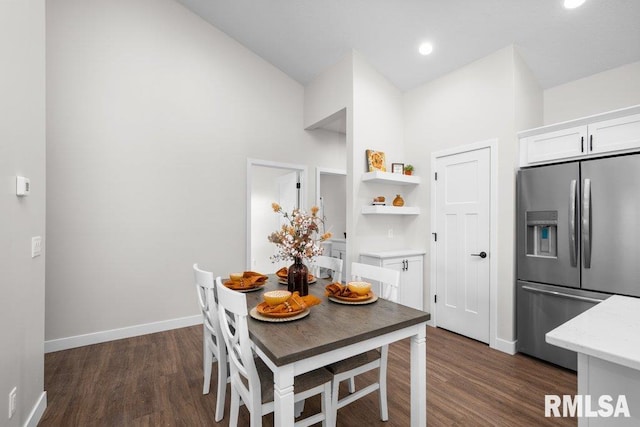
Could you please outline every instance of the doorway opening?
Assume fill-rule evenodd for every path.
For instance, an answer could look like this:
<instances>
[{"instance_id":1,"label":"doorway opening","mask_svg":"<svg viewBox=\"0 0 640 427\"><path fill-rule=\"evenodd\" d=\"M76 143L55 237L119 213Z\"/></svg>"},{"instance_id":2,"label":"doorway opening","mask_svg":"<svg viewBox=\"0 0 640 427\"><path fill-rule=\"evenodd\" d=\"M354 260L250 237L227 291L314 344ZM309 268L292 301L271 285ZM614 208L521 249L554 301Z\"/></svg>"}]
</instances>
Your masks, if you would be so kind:
<instances>
[{"instance_id":1,"label":"doorway opening","mask_svg":"<svg viewBox=\"0 0 640 427\"><path fill-rule=\"evenodd\" d=\"M247 226L246 269L267 274L271 273L288 264L284 261L273 263L270 257L276 253L276 246L267 239L268 235L280 228L282 219L281 215L274 215L271 206L273 202L279 203L285 212L290 212L295 208L305 206L305 185L307 173L307 166L252 159L247 160Z\"/></svg>"}]
</instances>

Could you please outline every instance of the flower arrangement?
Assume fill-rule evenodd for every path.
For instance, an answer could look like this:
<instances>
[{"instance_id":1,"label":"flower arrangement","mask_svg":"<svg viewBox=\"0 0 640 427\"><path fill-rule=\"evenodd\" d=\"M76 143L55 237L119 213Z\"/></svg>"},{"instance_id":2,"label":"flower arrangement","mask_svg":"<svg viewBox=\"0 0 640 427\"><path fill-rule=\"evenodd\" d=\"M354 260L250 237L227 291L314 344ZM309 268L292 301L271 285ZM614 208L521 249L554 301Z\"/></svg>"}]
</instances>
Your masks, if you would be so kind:
<instances>
[{"instance_id":1,"label":"flower arrangement","mask_svg":"<svg viewBox=\"0 0 640 427\"><path fill-rule=\"evenodd\" d=\"M283 211L282 207L276 203L272 203L273 211L282 215L288 222L282 225L281 229L272 233L267 237L269 241L276 244L278 251L275 255L271 256L273 262L284 260L292 260L296 258L313 259L314 257L323 254L323 248L318 244L332 237L332 233L329 232L319 235L319 225L324 222L317 214L319 209L316 205L312 207L309 214L302 210L296 208L290 213Z\"/></svg>"}]
</instances>

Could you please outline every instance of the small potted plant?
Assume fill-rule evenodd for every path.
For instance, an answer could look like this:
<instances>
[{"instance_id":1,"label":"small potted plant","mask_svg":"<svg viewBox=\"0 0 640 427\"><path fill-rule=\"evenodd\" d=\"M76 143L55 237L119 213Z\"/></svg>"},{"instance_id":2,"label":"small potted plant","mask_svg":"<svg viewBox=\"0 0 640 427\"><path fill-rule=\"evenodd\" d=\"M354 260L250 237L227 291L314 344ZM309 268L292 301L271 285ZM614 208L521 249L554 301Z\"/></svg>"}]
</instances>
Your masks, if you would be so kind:
<instances>
[{"instance_id":1,"label":"small potted plant","mask_svg":"<svg viewBox=\"0 0 640 427\"><path fill-rule=\"evenodd\" d=\"M404 174L407 175L412 175L414 168L411 164L408 164L404 166Z\"/></svg>"}]
</instances>

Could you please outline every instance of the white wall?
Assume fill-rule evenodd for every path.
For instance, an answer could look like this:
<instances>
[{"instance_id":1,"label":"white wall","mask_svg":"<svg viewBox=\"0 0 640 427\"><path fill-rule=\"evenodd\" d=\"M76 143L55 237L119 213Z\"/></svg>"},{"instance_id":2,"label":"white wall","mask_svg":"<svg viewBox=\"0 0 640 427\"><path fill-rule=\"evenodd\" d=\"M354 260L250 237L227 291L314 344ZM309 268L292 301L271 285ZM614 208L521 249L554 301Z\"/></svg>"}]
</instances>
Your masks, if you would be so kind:
<instances>
[{"instance_id":1,"label":"white wall","mask_svg":"<svg viewBox=\"0 0 640 427\"><path fill-rule=\"evenodd\" d=\"M609 70L548 89L544 91L544 121L545 125L569 120L640 104L640 61Z\"/></svg>"},{"instance_id":2,"label":"white wall","mask_svg":"<svg viewBox=\"0 0 640 427\"><path fill-rule=\"evenodd\" d=\"M348 160L349 170L354 173L346 179L348 184L347 197L348 202L347 231L348 235L347 256L347 264L359 260L359 254L363 252L379 251L407 248L406 234L410 233L409 223L416 218L403 218L393 215L361 215L362 206L370 203L375 196L384 195L391 201L397 193L402 192L408 205L413 201L406 188L362 182L362 174L367 171L366 150L371 149L385 152L386 162L389 171L392 162L408 163L405 153L404 125L402 93L383 76L370 66L358 52L353 52L353 140L347 154L353 156ZM387 238L389 228L394 230L394 239Z\"/></svg>"},{"instance_id":3,"label":"white wall","mask_svg":"<svg viewBox=\"0 0 640 427\"><path fill-rule=\"evenodd\" d=\"M242 270L246 264L245 243L246 157L315 166L344 168L345 147L328 132L303 131L303 87L289 77L172 0L98 1L60 0L47 4L47 109L48 249L46 312L46 338L50 340L194 315L198 312L192 284L191 264L196 262L220 275ZM316 187L310 181L307 191Z\"/></svg>"},{"instance_id":4,"label":"white wall","mask_svg":"<svg viewBox=\"0 0 640 427\"><path fill-rule=\"evenodd\" d=\"M516 115L523 115L518 123L533 123L537 120L528 116L537 114L541 119L541 95L535 96L527 92L534 91L535 86L523 71L513 47L509 46L436 80L408 92L404 95L405 141L408 156L416 168L414 173L424 177L424 183L418 187L417 199L422 210L419 220L412 235L414 245L428 248L431 236L429 205L432 173L430 164L432 152L495 138L498 140L498 229L491 232L497 233L498 277L497 337L507 341L513 341L515 335L514 320L514 248L515 170L517 162ZM515 101L518 92L527 94L532 103L538 101L538 107L533 106L526 108ZM430 288L429 277L431 269L428 253L425 265L425 296L429 296Z\"/></svg>"},{"instance_id":5,"label":"white wall","mask_svg":"<svg viewBox=\"0 0 640 427\"><path fill-rule=\"evenodd\" d=\"M31 236L45 236L45 2L41 0L0 1L0 133L0 326L0 426L22 426L29 422L38 422L38 414L30 418L31 411L40 403L39 409L43 410L46 404L44 394L44 330L45 256L48 246L45 238L43 256L31 259ZM15 175L27 176L31 182L31 195L20 198L16 196ZM8 394L13 387L17 387L17 410L12 419L8 419Z\"/></svg>"},{"instance_id":6,"label":"white wall","mask_svg":"<svg viewBox=\"0 0 640 427\"><path fill-rule=\"evenodd\" d=\"M352 95L352 65L351 52L335 64L325 70L305 87L304 114L304 125L305 129L323 125L327 121L331 121L338 112L351 105Z\"/></svg>"}]
</instances>

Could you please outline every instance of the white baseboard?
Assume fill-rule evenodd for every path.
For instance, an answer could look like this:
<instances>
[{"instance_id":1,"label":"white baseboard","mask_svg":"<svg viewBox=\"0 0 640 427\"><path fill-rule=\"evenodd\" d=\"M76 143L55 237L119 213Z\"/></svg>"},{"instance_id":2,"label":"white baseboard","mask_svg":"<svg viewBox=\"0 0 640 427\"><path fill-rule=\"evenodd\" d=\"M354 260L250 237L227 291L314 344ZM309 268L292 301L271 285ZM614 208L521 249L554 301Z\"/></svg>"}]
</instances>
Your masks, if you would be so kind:
<instances>
[{"instance_id":1,"label":"white baseboard","mask_svg":"<svg viewBox=\"0 0 640 427\"><path fill-rule=\"evenodd\" d=\"M508 354L513 355L516 353L516 346L517 340L515 341L509 341L496 337L495 346L491 347L493 348Z\"/></svg>"},{"instance_id":2,"label":"white baseboard","mask_svg":"<svg viewBox=\"0 0 640 427\"><path fill-rule=\"evenodd\" d=\"M103 331L46 341L45 342L45 353L53 352L116 340L165 331L185 327L196 325L202 323L202 315L195 315L186 317L167 320Z\"/></svg>"},{"instance_id":3,"label":"white baseboard","mask_svg":"<svg viewBox=\"0 0 640 427\"><path fill-rule=\"evenodd\" d=\"M47 406L47 395L46 391L43 391L35 406L33 408L26 421L24 425L26 427L37 427L38 424L41 418L44 413Z\"/></svg>"}]
</instances>

